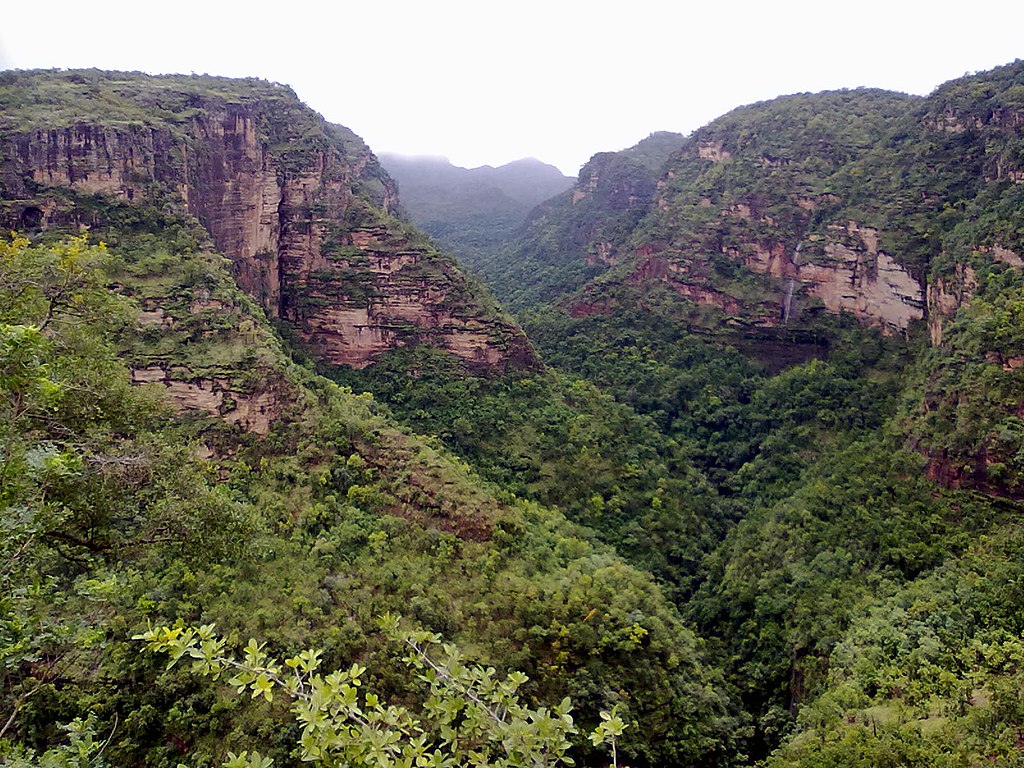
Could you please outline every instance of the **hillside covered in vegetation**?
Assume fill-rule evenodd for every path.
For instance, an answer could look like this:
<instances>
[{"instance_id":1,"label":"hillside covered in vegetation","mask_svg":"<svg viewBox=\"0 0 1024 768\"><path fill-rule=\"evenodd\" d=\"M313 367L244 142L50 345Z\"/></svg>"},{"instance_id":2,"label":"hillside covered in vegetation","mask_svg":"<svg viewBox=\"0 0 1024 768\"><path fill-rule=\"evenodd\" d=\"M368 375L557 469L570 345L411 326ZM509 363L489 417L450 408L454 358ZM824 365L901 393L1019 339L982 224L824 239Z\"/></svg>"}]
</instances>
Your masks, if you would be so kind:
<instances>
[{"instance_id":1,"label":"hillside covered in vegetation","mask_svg":"<svg viewBox=\"0 0 1024 768\"><path fill-rule=\"evenodd\" d=\"M498 299L402 218L394 183L360 139L307 110L287 88L261 81L83 71L0 73L0 217L12 231L0 244L0 661L0 763L20 766L300 765L557 765L705 766L1014 765L1022 759L1024 632L1020 515L1024 490L1024 199L1024 63L950 82L926 98L868 90L790 96L738 109L687 137L656 133L628 151L595 155L573 188L535 208L527 224L465 257Z\"/></svg>"},{"instance_id":2,"label":"hillside covered in vegetation","mask_svg":"<svg viewBox=\"0 0 1024 768\"><path fill-rule=\"evenodd\" d=\"M1021 386L1015 307L1021 287L1021 63L949 83L927 98L869 90L797 95L740 108L674 144L645 178L631 151L595 156L571 191L538 207L526 232L471 265L515 311L554 376L582 378L648 424L630 446L671 446L678 460L663 476L650 504L629 504L626 481L578 487L576 502L547 498L592 528L638 566L655 573L685 617L708 642L750 719L746 755L778 764L875 764L885 755L903 764L1015 759L1019 718L1002 696L1016 685L1016 661L994 668L981 658L1021 639L1012 575L1019 493ZM530 435L528 407L514 407L515 434L493 443L465 438L494 428L464 403L474 391L489 416L496 411L489 383L420 389L416 381L387 374L387 363L360 379L414 425L431 430L490 477L524 469L520 435ZM431 419L451 391L459 391L459 420Z\"/></svg>"}]
</instances>

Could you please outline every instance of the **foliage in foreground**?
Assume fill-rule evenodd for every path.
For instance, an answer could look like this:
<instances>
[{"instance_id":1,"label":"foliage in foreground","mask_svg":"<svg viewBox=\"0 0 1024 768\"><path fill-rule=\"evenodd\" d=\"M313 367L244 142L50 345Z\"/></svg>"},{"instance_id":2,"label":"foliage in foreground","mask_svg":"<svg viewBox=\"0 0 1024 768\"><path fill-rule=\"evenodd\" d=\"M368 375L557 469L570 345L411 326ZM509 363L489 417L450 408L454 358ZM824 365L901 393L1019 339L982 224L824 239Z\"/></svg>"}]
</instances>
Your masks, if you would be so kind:
<instances>
[{"instance_id":1,"label":"foliage in foreground","mask_svg":"<svg viewBox=\"0 0 1024 768\"><path fill-rule=\"evenodd\" d=\"M494 668L468 663L454 646L442 643L439 635L423 630L401 630L397 616L385 615L379 621L386 636L405 647L404 664L428 689L418 713L402 705L385 704L379 695L362 687L367 669L359 664L325 674L321 672L322 652L307 649L281 663L268 655L263 645L251 638L240 660L226 652L226 641L215 634L213 625L195 628L157 627L135 637L146 642L151 650L170 654L170 667L183 658L191 659L193 669L216 680L230 674L226 682L242 694L272 702L278 690L292 702L291 711L302 728L299 745L302 759L322 764L384 768L451 768L458 766L509 768L571 765L569 736L577 732L567 696L554 708L529 708L520 699L519 689L528 678L520 672L511 672L501 680ZM588 736L593 745L609 744L616 766L615 741L627 726L614 710L601 713L602 723ZM265 768L266 761L257 754L241 757L248 768Z\"/></svg>"}]
</instances>

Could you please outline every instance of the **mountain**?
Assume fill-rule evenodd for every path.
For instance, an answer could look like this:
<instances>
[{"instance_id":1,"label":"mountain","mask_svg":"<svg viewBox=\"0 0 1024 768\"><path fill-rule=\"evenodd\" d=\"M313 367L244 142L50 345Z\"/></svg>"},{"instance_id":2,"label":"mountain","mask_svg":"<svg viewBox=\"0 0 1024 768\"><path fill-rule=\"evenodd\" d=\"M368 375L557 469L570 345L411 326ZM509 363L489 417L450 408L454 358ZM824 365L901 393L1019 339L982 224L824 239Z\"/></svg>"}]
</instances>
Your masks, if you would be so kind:
<instances>
[{"instance_id":1,"label":"mountain","mask_svg":"<svg viewBox=\"0 0 1024 768\"><path fill-rule=\"evenodd\" d=\"M945 85L927 99L867 90L791 96L739 109L695 132L669 162L637 222L585 255L560 246L566 226L587 228L590 215L564 199L536 223L538 233L521 239L520 254L531 248L560 270L557 281L548 281L540 267L518 273L515 285L492 279L497 295L514 304L524 295L537 305L537 291L551 283L564 288L541 299L562 304L571 315L607 314L660 286L672 294L672 311L686 327L730 335L735 343L767 362L819 355L830 334L820 326L828 315L847 315L888 335L908 333L924 323L937 350L951 346L943 330L977 290L977 272L1016 270L1024 249L1018 217L1019 175L1019 97L1016 90L1021 64ZM912 440L933 459L932 474L947 483L989 485L985 464L1003 464L1013 446L1001 447L992 413L973 422L990 424L988 430L971 428L954 416L956 439L934 442L929 427ZM989 339L986 356L1006 367L1017 352ZM568 272L586 275L599 262L608 269L575 293ZM952 382L945 382L942 394L924 394L924 401L947 402ZM967 398L962 382L952 388ZM553 242L551 252L536 245Z\"/></svg>"},{"instance_id":2,"label":"mountain","mask_svg":"<svg viewBox=\"0 0 1024 768\"><path fill-rule=\"evenodd\" d=\"M1003 709L1018 669L979 660L1020 635L1013 567L1022 472L1019 422L1024 396L1015 308L1022 291L1021 148L1024 62L947 83L925 98L865 89L783 97L737 109L697 131L680 144L661 170L654 190L622 228L615 213L584 210L592 174L582 173L574 193L551 201L512 247L479 268L499 297L514 306L544 358L563 373L582 376L654 421L680 444L737 517L700 565L696 592L681 607L714 644L755 726L748 748L765 756L781 744L770 765L868 764L897 755L902 764L1015 757L991 739L1019 732L1016 716ZM961 613L964 598L991 604L991 619ZM612 237L592 239L602 225Z\"/></svg>"},{"instance_id":3,"label":"mountain","mask_svg":"<svg viewBox=\"0 0 1024 768\"><path fill-rule=\"evenodd\" d=\"M634 252L642 254L628 280L663 280L677 293L756 327L789 323L802 308L805 296L832 312L847 311L865 320L901 329L923 315L923 296L915 280L876 237L885 237L852 209L854 195L863 191L841 175L894 130L895 123L912 108L912 98L866 90L784 98L732 112L693 134L690 145L669 163L656 203L636 233ZM735 263L745 272L767 276L757 299L730 285L710 254L722 261L722 272ZM862 265L871 262L870 277Z\"/></svg>"},{"instance_id":4,"label":"mountain","mask_svg":"<svg viewBox=\"0 0 1024 768\"><path fill-rule=\"evenodd\" d=\"M547 199L565 190L573 182L555 167L532 158L524 158L498 167L484 166L468 169L452 165L446 158L382 153L380 157L381 164L400 185L403 206L419 226L457 214L490 213L496 212L491 206L500 201L503 207L527 211Z\"/></svg>"},{"instance_id":5,"label":"mountain","mask_svg":"<svg viewBox=\"0 0 1024 768\"><path fill-rule=\"evenodd\" d=\"M132 73L61 72L4 73L0 151L3 161L0 192L8 201L4 215L7 224L41 226L92 221L77 197L102 194L121 200L165 203L196 217L209 231L217 248L231 259L238 283L274 318L285 320L302 341L336 364L365 365L390 347L426 343L447 349L475 367L503 369L537 363L523 335L451 261L393 216L396 188L365 144L345 128L330 124L300 103L289 88L260 81L173 77L150 78Z\"/></svg>"},{"instance_id":6,"label":"mountain","mask_svg":"<svg viewBox=\"0 0 1024 768\"><path fill-rule=\"evenodd\" d=\"M296 765L301 732L286 704L236 698L233 687L206 681L149 653L131 636L165 624L215 625L231 645L255 637L275 654L319 648L326 669L368 665L374 689L395 702L424 700L423 684L377 628L381 613L403 614L406 624L442 634L480 663L529 675L521 693L540 706L573 696L577 721L597 726L601 712L622 701L647 723L618 742L639 764L728 761L738 714L700 642L650 575L630 566L608 545L555 510L523 499L481 478L431 436L414 435L379 402L313 373L314 361L358 373L388 354L429 355L449 366L453 381L533 380L537 360L521 332L450 260L392 215L393 185L361 142L303 107L286 88L264 82L87 71L10 73L0 76L3 218L26 233L0 241L0 523L0 643L3 710L0 753L20 766L70 760L121 765L177 765L184 760L210 763L256 748L282 765ZM577 739L573 752L589 762L601 759L601 751Z\"/></svg>"},{"instance_id":7,"label":"mountain","mask_svg":"<svg viewBox=\"0 0 1024 768\"><path fill-rule=\"evenodd\" d=\"M472 260L474 254L486 252L512 236L535 206L568 188L573 182L554 167L532 158L522 159L497 167L485 166L469 169L454 166L445 158L381 154L381 163L398 183L403 206L413 222L460 258Z\"/></svg>"},{"instance_id":8,"label":"mountain","mask_svg":"<svg viewBox=\"0 0 1024 768\"><path fill-rule=\"evenodd\" d=\"M81 763L83 753L124 765L210 764L234 753L232 765L288 764L354 737L335 720L356 713L356 731L385 722L354 754L452 764L452 734L496 722L524 748L512 755L472 742L469 762L522 766L542 762L539 730L573 701L575 722L618 732L615 753L632 766L1016 765L1021 751L1024 453L1024 218L1024 61L950 82L924 98L869 89L786 96L736 109L690 135L655 134L628 151L595 155L573 187L538 205L522 227L464 256L515 309L528 335L396 212L395 186L360 142L305 110L285 88L255 81L92 73L13 73L4 81L0 217L23 233L0 241L0 676L0 753L21 765ZM282 657L304 686L317 662L337 672L296 724L282 699L289 672L248 668ZM389 308L372 355L336 356L370 327L316 323L360 306L371 320ZM217 654L253 637L229 686L186 671L215 672ZM607 765L601 736L564 742L578 765ZM147 636L183 658L171 668L129 637L154 626ZM398 651L381 613L403 613L413 643ZM264 229L251 180L276 202L279 228ZM414 722L375 693L420 712L426 741L405 738ZM257 232L274 245L255 267L243 247ZM225 127L232 109L252 124L252 141ZM441 659L418 652L441 636L456 643ZM437 691L465 684L454 699Z\"/></svg>"}]
</instances>

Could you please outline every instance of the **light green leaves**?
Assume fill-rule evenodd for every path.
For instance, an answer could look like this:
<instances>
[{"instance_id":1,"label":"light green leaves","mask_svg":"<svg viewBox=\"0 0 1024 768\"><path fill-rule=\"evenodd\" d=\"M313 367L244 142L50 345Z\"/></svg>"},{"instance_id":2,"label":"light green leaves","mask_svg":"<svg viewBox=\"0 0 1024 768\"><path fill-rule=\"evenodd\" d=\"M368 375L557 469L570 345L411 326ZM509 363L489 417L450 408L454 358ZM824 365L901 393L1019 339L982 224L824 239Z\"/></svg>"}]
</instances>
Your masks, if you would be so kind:
<instances>
[{"instance_id":1,"label":"light green leaves","mask_svg":"<svg viewBox=\"0 0 1024 768\"><path fill-rule=\"evenodd\" d=\"M237 755L232 752L228 752L228 758L223 764L223 768L270 768L273 762L271 758L262 756L259 752L253 751L250 755L247 751L243 751Z\"/></svg>"},{"instance_id":2,"label":"light green leaves","mask_svg":"<svg viewBox=\"0 0 1024 768\"><path fill-rule=\"evenodd\" d=\"M622 735L626 728L626 724L618 714L618 707L614 707L611 712L603 711L600 714L601 722L594 731L588 736L592 743L596 746L603 744L612 744L618 736Z\"/></svg>"},{"instance_id":3,"label":"light green leaves","mask_svg":"<svg viewBox=\"0 0 1024 768\"><path fill-rule=\"evenodd\" d=\"M577 730L571 715L571 701L566 697L555 708L530 708L518 698L518 690L529 678L517 671L501 678L495 669L467 662L456 647L443 643L439 635L423 630L403 630L398 616L385 615L378 622L389 638L406 647L405 663L427 689L421 711L415 714L404 706L387 705L378 694L364 690L362 683L368 669L360 664L320 675L321 651L308 649L278 664L261 643L251 638L238 659L225 652L225 642L216 636L212 624L197 629L161 626L135 636L153 650L171 655L170 666L187 657L195 672L217 679L227 671L234 673L227 682L239 693L273 702L275 690L281 689L292 702L292 712L303 731L298 742L303 760L331 764L385 768L532 768L574 764L567 754ZM590 739L594 745L610 744L615 762L615 740L627 727L616 709L601 715L602 721ZM230 753L224 768L268 768L270 761L258 753Z\"/></svg>"}]
</instances>

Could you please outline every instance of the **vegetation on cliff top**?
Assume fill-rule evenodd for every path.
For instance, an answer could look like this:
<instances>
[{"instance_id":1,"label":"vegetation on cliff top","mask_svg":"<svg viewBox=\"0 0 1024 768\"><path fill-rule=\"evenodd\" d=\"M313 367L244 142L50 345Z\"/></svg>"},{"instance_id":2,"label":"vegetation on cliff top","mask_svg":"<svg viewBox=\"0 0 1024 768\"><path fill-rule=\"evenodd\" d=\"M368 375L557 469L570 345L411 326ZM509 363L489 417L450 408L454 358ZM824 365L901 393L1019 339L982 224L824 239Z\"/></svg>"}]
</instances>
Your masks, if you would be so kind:
<instances>
[{"instance_id":1,"label":"vegetation on cliff top","mask_svg":"<svg viewBox=\"0 0 1024 768\"><path fill-rule=\"evenodd\" d=\"M291 87L254 78L239 79L201 75L162 75L94 70L37 70L0 72L0 131L8 136L94 125L130 130L140 128L167 132L178 138L187 137L191 122L205 118L212 107L234 105L251 109L257 120L257 129L264 134L269 151L285 169L295 170L306 164L312 154L330 147L366 163L361 175L367 185L386 177L362 138L343 126L329 123L300 101Z\"/></svg>"}]
</instances>

